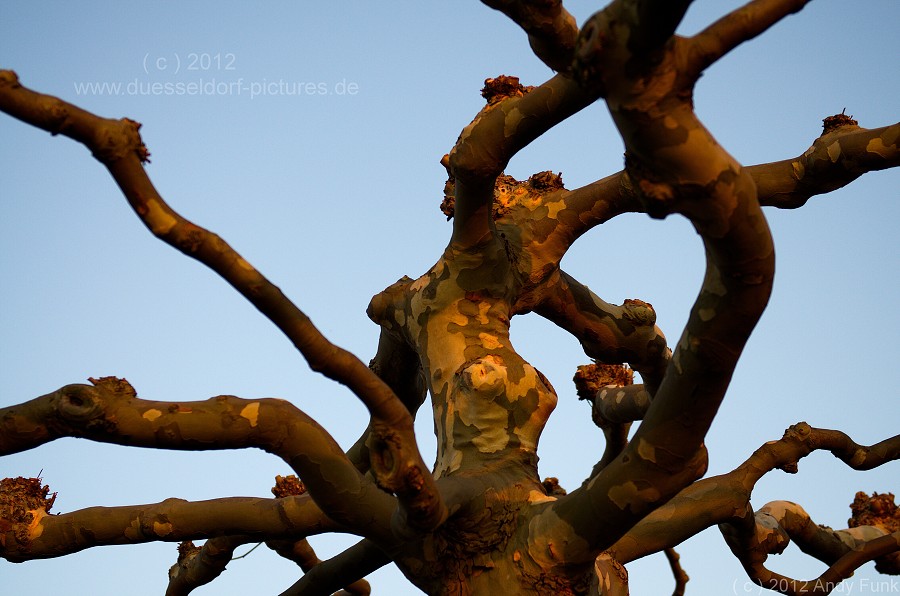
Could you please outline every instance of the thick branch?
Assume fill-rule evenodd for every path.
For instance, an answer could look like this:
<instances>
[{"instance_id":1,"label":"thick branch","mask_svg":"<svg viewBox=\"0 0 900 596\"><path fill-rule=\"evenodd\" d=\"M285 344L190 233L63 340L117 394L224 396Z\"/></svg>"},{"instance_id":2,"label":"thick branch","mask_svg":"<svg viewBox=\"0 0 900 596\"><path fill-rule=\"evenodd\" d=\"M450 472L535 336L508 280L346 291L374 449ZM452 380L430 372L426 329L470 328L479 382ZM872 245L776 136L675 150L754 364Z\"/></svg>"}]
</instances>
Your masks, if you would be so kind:
<instances>
[{"instance_id":1,"label":"thick branch","mask_svg":"<svg viewBox=\"0 0 900 596\"><path fill-rule=\"evenodd\" d=\"M569 77L559 74L538 87L520 91L485 107L463 131L449 155L448 168L456 183L455 193L456 201L452 242L464 246L474 245L492 233L492 206L494 195L494 181L515 154L549 129L594 101L598 95L586 92Z\"/></svg>"},{"instance_id":2,"label":"thick branch","mask_svg":"<svg viewBox=\"0 0 900 596\"><path fill-rule=\"evenodd\" d=\"M561 270L558 279L543 290L544 298L535 308L536 312L572 334L580 341L587 356L604 363L627 363L640 373L649 391L653 394L661 381L671 354L661 330L655 326L656 314L650 304L637 300L626 300L622 306L611 305L599 298L588 288Z\"/></svg>"},{"instance_id":3,"label":"thick branch","mask_svg":"<svg viewBox=\"0 0 900 596\"><path fill-rule=\"evenodd\" d=\"M863 129L851 124L842 126L826 132L816 140L808 150L798 157L770 163L751 166L746 169L756 183L761 205L782 208L795 208L804 205L808 199L815 195L827 193L847 185L865 173L900 166L900 123L875 129Z\"/></svg>"},{"instance_id":4,"label":"thick branch","mask_svg":"<svg viewBox=\"0 0 900 596\"><path fill-rule=\"evenodd\" d=\"M320 426L289 402L275 399L246 400L231 396L221 396L200 402L158 402L138 399L128 383L102 379L96 386L72 385L22 404L0 410L0 454L16 453L64 436L82 437L101 442L154 448L184 450L230 449L256 447L277 455L289 464L303 480L319 507L350 531L384 540L390 538L389 520L395 507L394 499L380 490L351 464L339 446ZM247 532L221 531L229 534Z\"/></svg>"},{"instance_id":5,"label":"thick branch","mask_svg":"<svg viewBox=\"0 0 900 596\"><path fill-rule=\"evenodd\" d=\"M175 542L240 534L248 541L303 536L330 531L348 531L343 527L327 518L309 497L295 497L276 499L235 497L194 502L171 498L155 504L115 507L93 507L58 515L48 515L42 510L32 511L32 522L25 524L13 523L4 532L0 554L4 559L14 562L63 556L97 546L134 544L158 541Z\"/></svg>"},{"instance_id":6,"label":"thick branch","mask_svg":"<svg viewBox=\"0 0 900 596\"><path fill-rule=\"evenodd\" d=\"M768 301L774 273L774 248L751 179L703 126L694 113L690 99L696 79L680 65L679 43L641 43L634 40L651 39L666 27L644 27L625 2L616 2L594 17L593 33L579 38L579 78L591 88L601 89L626 146L626 172L647 212L659 218L675 212L688 218L703 239L707 262L706 275L686 327L645 418L623 453L585 486L553 503L535 526L545 533L542 523L573 532L591 546L579 552L577 547L562 556L569 561L591 557L616 541L636 523L706 472L704 437L722 401L741 352Z\"/></svg>"},{"instance_id":7,"label":"thick branch","mask_svg":"<svg viewBox=\"0 0 900 596\"><path fill-rule=\"evenodd\" d=\"M522 0L482 0L484 4L505 14L522 28L528 35L529 43L536 56L552 69L562 72L568 71L571 67L572 55L578 33L578 27L574 17L563 7L561 0L546 0L539 2L530 2Z\"/></svg>"}]
</instances>

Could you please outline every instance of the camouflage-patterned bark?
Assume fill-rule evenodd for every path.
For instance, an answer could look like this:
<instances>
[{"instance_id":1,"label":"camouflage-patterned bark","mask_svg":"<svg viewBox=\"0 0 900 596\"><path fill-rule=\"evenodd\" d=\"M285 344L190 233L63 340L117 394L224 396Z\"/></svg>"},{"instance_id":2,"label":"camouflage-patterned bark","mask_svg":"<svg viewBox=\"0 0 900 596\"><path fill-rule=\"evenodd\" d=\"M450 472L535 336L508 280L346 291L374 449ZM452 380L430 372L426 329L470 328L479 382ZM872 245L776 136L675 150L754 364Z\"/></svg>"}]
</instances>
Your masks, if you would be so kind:
<instances>
[{"instance_id":1,"label":"camouflage-patterned bark","mask_svg":"<svg viewBox=\"0 0 900 596\"><path fill-rule=\"evenodd\" d=\"M900 125L867 131L846 117L835 116L806 153L794 159L744 168L718 144L692 111L692 88L704 70L721 56L806 4L801 0L756 0L689 39L672 34L690 2L616 0L578 28L559 2L485 1L523 26L538 57L559 73L542 85L527 88L508 75L486 81L486 103L443 161L449 176L442 209L453 221L451 239L433 267L416 279L404 277L371 299L368 314L382 329L377 354L369 367L326 340L295 305L219 237L180 217L156 192L141 166L147 155L135 122L106 120L21 86L14 72L0 71L0 109L33 125L80 140L109 169L133 208L154 235L214 269L286 334L314 369L350 387L372 413L368 430L347 454L305 413L283 400L222 396L201 402L143 401L126 381L108 378L69 387L0 411L0 453L14 453L66 435L153 448L190 450L259 447L281 457L303 482L302 488L281 480L274 499L230 499L193 503L172 499L155 505L91 509L50 517L48 491L36 480L3 481L0 515L0 555L11 561L57 556L98 545L210 538L200 549L184 542L171 573L169 595L184 594L218 576L237 545L260 540L308 572L285 595L369 591L361 576L393 560L411 581L429 594L627 594L625 563L652 552L667 551L681 592L687 579L670 547L716 523L753 580L772 588L784 584L762 564L791 538L829 565L829 581L875 558L883 571L897 573L898 530L880 518L839 533L815 528L798 505L773 502L754 514L748 499L755 482L770 469L788 469L812 450L827 449L856 469L872 468L900 457L900 436L863 448L840 433L798 425L730 474L698 481L706 469L705 439L746 342L766 306L774 273L774 247L761 206L799 207L811 196L845 185L865 172L898 165ZM689 219L705 244L706 274L689 320L673 352L656 324L652 305L637 299L609 305L559 267L572 242L593 227L627 211L659 217L677 213ZM579 396L592 402L594 419L607 438L607 448L582 486L569 493L537 475L538 441L558 399L548 380L517 353L510 340L510 319L532 311L576 336L595 364L578 371ZM546 171L521 182L502 174L509 160L531 141L581 108L605 100L626 145L626 170L575 190L565 190L560 176ZM412 430L412 419L428 392L439 448L433 470L423 463ZM321 563L304 538L327 531L353 532L365 540L341 555ZM635 385L624 362L640 373L643 383ZM641 423L629 441L629 427Z\"/></svg>"}]
</instances>

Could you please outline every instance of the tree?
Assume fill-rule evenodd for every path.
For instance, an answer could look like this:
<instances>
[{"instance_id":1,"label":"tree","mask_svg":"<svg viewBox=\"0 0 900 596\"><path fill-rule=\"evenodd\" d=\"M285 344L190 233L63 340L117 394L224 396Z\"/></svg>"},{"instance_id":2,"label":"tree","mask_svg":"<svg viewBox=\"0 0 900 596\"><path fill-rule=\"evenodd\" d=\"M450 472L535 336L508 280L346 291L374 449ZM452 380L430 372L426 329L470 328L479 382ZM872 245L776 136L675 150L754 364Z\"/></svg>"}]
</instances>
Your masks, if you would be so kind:
<instances>
[{"instance_id":1,"label":"tree","mask_svg":"<svg viewBox=\"0 0 900 596\"><path fill-rule=\"evenodd\" d=\"M548 525L522 543L533 547L535 535L546 539L567 530L555 520L577 520L577 534L588 542L578 546L569 536L572 549L557 553L576 568L562 574L549 572L524 582L528 585L561 581L561 577L577 586L599 550L616 542L615 553L625 562L631 555L616 538L636 523L629 535L634 536L652 525L655 518L674 508L698 520L698 508L678 509L684 498L690 500L690 493L683 492L666 506L661 503L681 490L703 490L724 485L721 479L691 484L703 469L702 431L667 431L660 437L656 433L678 415L691 414L692 423L704 428L709 425L736 363L736 355L763 308L767 294L764 281L771 279L771 260L765 233L757 226L740 221L706 220L711 210L704 202L699 210L692 201L709 201L719 195L702 191L683 196L683 180L706 180L710 172L692 172L691 167L728 166L733 173L722 178L730 186L746 184L747 190L737 193L752 216L752 185L747 178L757 174L761 200L777 206L771 194L766 198L767 173L779 170L772 164L741 170L711 144L688 147L686 156L676 150L661 157L655 154L660 146L660 130L647 132L646 121L639 126L632 125L634 114L618 110L626 81L608 81L603 72L620 72L610 67L597 71L595 67L607 59L605 45L599 50L591 43L599 38L588 34L603 30L602 15L618 9L616 3L582 27L582 43L576 53L576 69L558 76L536 90L523 89L512 80L496 77L486 88L494 103L482 113L483 117L457 145L446 162L452 181L454 242L433 276L420 283L422 289L402 281L374 299L369 314L383 325L382 339L374 368L393 391L387 392L360 363L336 366L328 358L331 374L347 379L372 412L374 437L391 439L371 442L376 457L368 458L362 445L351 451L350 461L363 468L373 462L375 471L397 472L389 463L409 464L402 471L413 470L399 479L393 474L382 475L380 482L398 495L399 509L394 509L395 501L362 480L360 488L371 507L361 508L356 498L348 510L347 500L333 490L326 475L318 474L312 461L290 462L303 476L319 506L329 512L332 520L381 543L386 548L397 548L396 537L401 535L403 544L417 544L422 533L453 553L453 544L463 544L458 560L463 565L483 566L485 553L511 548L526 528L521 519L507 520L501 515L478 521L477 530L486 530L479 561L469 555L474 546L480 544L478 533L466 526L474 518L455 509L466 506L474 508L473 515L483 510L481 504L486 494L485 479L500 482L502 471L483 472L484 452L506 454L508 449L519 454L531 452L554 397L550 384L508 347L506 316L533 309L573 333L584 345L589 356L606 361L628 361L642 374L643 386L633 385L622 389L624 399L638 408L653 394L655 404L630 444L623 445L623 425L603 423L610 438L605 456L596 469L598 479L592 487L574 491L568 497L550 501L546 495L536 501L532 495L541 491L548 492L537 476L532 460L508 461L499 456L499 461L513 467L511 485L527 485L526 495L540 504L527 506L529 523ZM711 357L701 349L695 360L667 368L669 358L660 333L652 324L653 310L644 302L630 302L622 308L609 307L610 313L594 309L607 307L586 298L580 285L559 273L558 263L573 238L616 213L620 211L649 211L655 215L685 211L703 237L716 270L737 267L740 274L752 277L754 282L745 287L717 281L716 275L708 275L698 308L687 330L694 335L719 344L717 321L732 320L722 341L732 353L720 360L721 352L714 350L712 366L706 359ZM534 177L524 184L502 177L500 187L493 182L513 153L546 128L602 96L610 102L629 151L626 172L567 193L558 188L559 179L550 173ZM420 358L427 376L440 372L456 380L455 393L449 397L433 377L438 417L454 404L461 412L454 428L457 445L452 445L447 432L439 445L438 470L444 480L430 490L429 474L417 452L406 417L391 393L397 394L406 405L417 404L423 397L420 386L415 382ZM896 163L896 128L858 130L845 118L836 118L837 126L813 145L820 155L834 155L833 141L841 142L842 154L860 158L862 171L887 167ZM308 346L309 330L295 325L304 318L296 313L284 319L283 308L289 308L282 298L257 295L247 289L258 282L245 281L247 268L233 267L235 261L218 265L235 286L249 294L261 310L276 309L267 313L314 362L322 354ZM460 328L426 329L426 333L412 333L408 323L422 313L413 312L420 298L410 299L410 292L424 290L430 300L444 300L457 309L455 322ZM495 407L505 394L507 401L530 405L512 417L516 431L508 435L497 430L512 430L478 422L480 416L495 417L500 411L482 411L470 403L471 413L463 408L472 394L487 396ZM164 210L161 199L148 198L146 187L138 193L128 181L123 188L142 216L149 217L148 225L163 234L180 232L178 227L169 228L175 215ZM70 406L78 407L93 400L120 399L134 407L130 386L108 380L97 380L97 388L80 387L65 391ZM289 409L286 404L258 401L217 400L215 407L235 409L235 420L253 428L265 425L266 408ZM558 28L550 40L533 44L539 56L553 68L566 71L568 60L559 59L560 50L574 33L571 27ZM3 109L35 122L42 117L31 109L27 93L14 87L12 76L7 74ZM191 414L161 406L139 405L142 418L158 426L182 415L198 418L200 405L178 407L195 409ZM790 438L781 444L789 459L798 457L810 437L825 441L844 441L832 434L808 433L801 426ZM684 95L667 96L664 113L672 115L674 124L683 116L685 130L697 127ZM677 405L688 397L676 380L694 373L697 385L705 388L692 408ZM596 494L601 508L620 508L623 502L630 506L624 514L588 517L578 502L593 499ZM649 453L671 453L674 459L661 476L653 465L646 470L633 469ZM356 476L320 431L310 430L325 445L316 457L333 458L336 463L329 469L344 469L351 478ZM738 520L729 518L731 541L744 557L756 552L747 543ZM651 31L639 26L634 28L647 34L641 45L650 56L671 31ZM542 210L549 204L565 217L568 212L590 213L594 219L556 217L559 224L552 228ZM497 136L496 130L505 131L515 110L528 114L535 110L536 116L517 125L512 136ZM506 523L514 537L500 546L489 541L497 535L489 523ZM118 171L124 159L112 161L115 176L140 180L144 170L133 163L130 169ZM864 139L863 148L879 137L885 149L874 156L846 145ZM11 418L3 439L18 449L22 440L13 429L22 429L21 421ZM823 179L807 161L803 170L813 185L811 193L822 192ZM789 3L757 2L769 15L792 9ZM512 550L496 560L497 567L523 565ZM527 499L521 495L501 493L489 497L521 506ZM503 209L498 209L495 232L489 216L496 189ZM882 444L882 459L896 457L896 438ZM113 429L111 424L91 425L93 433L121 432L122 423ZM564 100L552 109L547 108L548 87ZM758 251L751 261L741 257L734 263L735 251ZM696 151L708 151L719 159L696 161ZM535 237L550 239L535 249L528 241ZM729 31L728 19L715 26L713 32ZM463 259L473 260L461 268L474 273L454 274ZM412 576L416 556L402 562ZM492 582L496 571L477 576L479 581ZM361 524L359 516L375 515L376 523ZM312 508L308 496L289 500ZM608 327L602 323L611 313L618 326ZM240 507L244 502L229 499L222 507ZM717 301L729 299L736 295L737 304L720 305ZM133 136L134 127L128 123L117 125ZM588 208L570 207L568 202L584 201ZM504 205L508 196L527 200ZM439 274L441 266L452 273L444 280ZM467 348L455 343L460 337L468 337ZM444 366L435 363L444 358L458 360ZM527 26L527 17L512 15L516 21ZM473 465L479 473L469 476L464 470ZM726 224L742 234L736 241ZM692 88L693 77L685 75L686 88ZM793 519L787 512L782 521L788 527ZM673 29L681 15L674 14L669 29ZM247 518L229 510L233 521ZM204 426L197 432L211 432L216 425ZM522 392L517 400L512 399L511 388ZM464 426L481 428L479 433L467 432ZM402 430L407 432L397 442L392 438ZM128 441L142 441L138 434L130 435ZM643 485L639 480L642 473L650 474ZM193 230L191 246L204 246L193 242L198 232ZM631 333L615 333L624 328L637 330ZM220 437L221 445L236 445ZM436 584L445 585L445 578L437 577ZM867 155L874 159L870 164L861 159ZM492 151L482 155L483 147L493 147ZM670 176L677 176L680 184L674 185ZM622 205L610 200L611 191ZM618 39L617 35L604 35L603 39ZM641 549L652 545L641 539ZM23 412L14 406L6 412ZM603 398L588 394L589 401ZM676 48L692 43L682 40ZM470 313L458 304L474 308ZM103 152L91 147L104 160ZM234 441L247 441L247 434ZM702 34L698 39L716 39ZM653 71L653 61L644 68ZM460 534L464 529L477 535ZM433 345L451 342L437 349ZM24 95L24 104L15 103ZM436 317L443 313L435 306ZM691 356L691 350L685 350L685 357ZM393 450L399 447L401 458ZM300 417L295 412L286 417ZM125 440L113 437L114 443ZM615 452L624 448L624 455ZM732 43L743 40L737 36ZM448 508L454 511L448 518ZM139 145L131 145L140 152Z\"/></svg>"}]
</instances>

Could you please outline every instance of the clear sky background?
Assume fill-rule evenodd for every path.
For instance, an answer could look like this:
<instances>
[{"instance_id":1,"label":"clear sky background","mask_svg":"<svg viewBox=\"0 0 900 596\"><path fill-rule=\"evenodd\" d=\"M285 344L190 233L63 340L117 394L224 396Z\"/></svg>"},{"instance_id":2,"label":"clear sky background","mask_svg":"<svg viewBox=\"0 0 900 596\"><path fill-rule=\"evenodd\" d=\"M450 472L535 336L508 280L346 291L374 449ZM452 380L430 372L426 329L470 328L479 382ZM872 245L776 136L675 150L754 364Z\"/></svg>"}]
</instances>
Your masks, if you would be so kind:
<instances>
[{"instance_id":1,"label":"clear sky background","mask_svg":"<svg viewBox=\"0 0 900 596\"><path fill-rule=\"evenodd\" d=\"M143 123L142 135L153 156L147 172L174 209L225 238L301 307L330 339L367 361L374 353L378 330L364 315L370 297L406 273L415 278L436 262L451 230L438 208L446 175L439 161L480 107L483 79L505 73L537 85L552 74L531 54L524 34L505 17L475 2L131 2L1 1L0 67L15 69L25 85L108 117L127 116ZM214 274L151 237L128 207L104 168L81 146L2 116L0 120L0 407L18 403L93 376L124 376L148 399L199 400L220 394L289 399L323 424L347 448L366 426L367 412L351 393L313 373L278 331ZM866 445L898 433L897 372L900 171L874 173L797 211L767 211L778 249L778 274L769 308L751 340L708 440L711 474L726 472L796 421L842 430ZM696 111L725 147L747 165L800 155L821 131L821 119L845 109L866 128L892 124L900 116L897 31L900 5L896 0L818 0L710 68L696 89ZM289 472L282 461L258 451L207 453L158 452L66 439L0 460L0 476L38 475L58 494L55 511L154 502L173 496L190 500L268 494L275 475ZM685 220L622 216L578 241L563 266L610 303L636 297L652 303L671 344L677 340L703 274L701 243ZM561 401L542 438L540 473L577 487L602 451L602 437L569 379L586 360L576 340L533 315L513 319L513 338L520 352L552 380ZM161 595L176 555L174 543L92 549L69 557L14 565L0 560L0 589L5 594L58 593L78 596ZM514 159L507 172L521 179L541 170L559 171L570 189L621 169L622 144L602 103L586 110L544 136ZM785 498L802 504L817 522L843 528L856 490L900 493L897 463L866 474L851 472L829 455L816 454L801 462L798 476L772 472L754 491L754 507ZM757 594L714 528L680 546L690 595ZM260 548L196 594L276 594L300 577L297 567ZM670 593L673 581L661 554L629 565L633 595ZM739 3L706 0L691 8L681 32L695 32ZM824 567L792 549L770 565L801 580L817 576ZM417 592L390 566L369 577L378 596ZM869 564L844 586L845 593L873 593L879 578ZM418 423L425 460L434 458L432 427L426 411ZM354 541L350 539L312 539L323 559ZM584 1L567 3L581 23L597 8ZM204 88L204 94L178 94L191 84Z\"/></svg>"}]
</instances>

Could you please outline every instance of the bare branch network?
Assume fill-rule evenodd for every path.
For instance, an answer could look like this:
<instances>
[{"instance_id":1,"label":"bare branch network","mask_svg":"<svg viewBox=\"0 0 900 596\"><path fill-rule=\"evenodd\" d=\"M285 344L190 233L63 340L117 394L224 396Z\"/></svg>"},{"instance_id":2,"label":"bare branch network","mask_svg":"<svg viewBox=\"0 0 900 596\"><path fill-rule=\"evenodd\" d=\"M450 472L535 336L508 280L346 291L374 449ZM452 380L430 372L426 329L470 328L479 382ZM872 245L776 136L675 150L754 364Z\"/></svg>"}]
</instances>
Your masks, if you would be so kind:
<instances>
[{"instance_id":1,"label":"bare branch network","mask_svg":"<svg viewBox=\"0 0 900 596\"><path fill-rule=\"evenodd\" d=\"M823 132L801 156L744 167L718 143L694 113L693 88L711 64L805 6L806 0L753 0L690 37L675 35L690 1L615 0L579 26L559 1L483 0L524 29L535 55L555 73L541 85L525 86L513 75L486 79L483 105L442 160L448 176L441 210L453 223L447 246L432 267L414 280L405 276L372 298L366 314L381 329L377 351L369 364L329 341L279 288L218 235L183 217L164 200L147 175L149 156L136 121L107 119L26 87L14 71L0 71L0 110L28 124L84 144L112 176L136 215L154 236L217 273L286 336L313 370L347 387L365 406L371 419L357 443L346 453L327 430L290 401L222 395L191 402L141 398L128 381L113 377L90 379L0 410L0 455L17 454L65 436L145 448L189 451L259 448L281 459L292 474L277 479L272 498L227 497L197 502L172 498L158 503L51 513L55 497L40 478L8 478L0 483L0 556L12 562L63 556L88 548L158 541L180 542L166 596L185 595L220 576L240 546L261 544L300 566L304 575L281 595L369 594L366 575L390 562L427 594L628 594L627 563L663 551L671 564L675 594L685 594L688 578L673 547L714 525L753 583L784 594L827 594L869 560L884 574L900 573L900 516L891 494L857 494L849 528L837 530L815 524L800 505L778 500L754 510L750 493L773 469L796 473L799 460L816 451L826 452L853 470L870 470L900 458L900 434L866 446L845 434L799 422L729 473L707 477L706 439L746 343L769 302L775 271L774 243L762 207L797 208L872 171L900 166L900 123L867 129L844 113L826 118ZM707 270L685 328L671 350L650 303L636 298L610 305L559 266L573 243L593 228L627 212L662 218L676 214L688 219L703 242ZM567 492L555 479L537 476L538 442L559 397L547 378L519 354L510 341L511 318L528 312L545 318L577 339L591 363L577 368L575 384L607 442L581 485ZM604 101L625 144L625 168L579 188L567 189L558 173L540 172L523 181L504 174L510 159L543 134L582 109ZM818 578L797 579L770 570L765 562L792 542L828 567ZM430 398L438 449L433 467L423 460L414 430L414 416ZM353 534L358 544L322 562L305 539L328 531Z\"/></svg>"}]
</instances>

